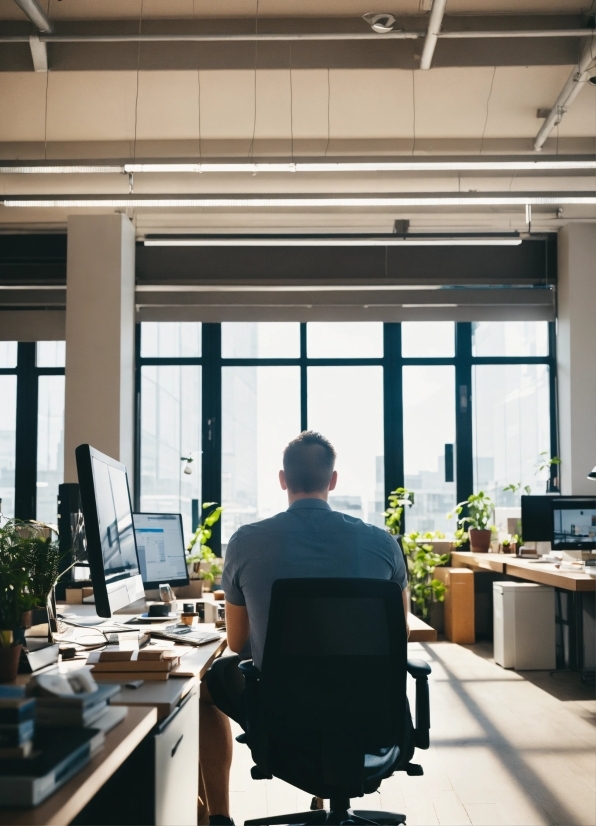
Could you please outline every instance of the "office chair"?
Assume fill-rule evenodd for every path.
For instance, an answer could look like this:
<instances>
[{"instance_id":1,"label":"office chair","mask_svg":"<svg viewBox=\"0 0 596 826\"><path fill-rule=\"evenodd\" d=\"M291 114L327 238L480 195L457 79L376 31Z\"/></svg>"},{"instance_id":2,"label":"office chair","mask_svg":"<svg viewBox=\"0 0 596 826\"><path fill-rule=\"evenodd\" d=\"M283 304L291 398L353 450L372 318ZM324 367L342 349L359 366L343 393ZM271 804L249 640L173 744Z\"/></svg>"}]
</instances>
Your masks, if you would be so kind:
<instances>
[{"instance_id":1,"label":"office chair","mask_svg":"<svg viewBox=\"0 0 596 826\"><path fill-rule=\"evenodd\" d=\"M420 660L407 660L407 641L401 589L396 583L370 579L280 579L273 584L266 641L261 670L247 660L239 665L245 677L247 731L237 739L249 745L255 765L250 772L254 780L277 777L316 797L331 800L329 809L260 818L246 821L251 826L270 824L405 824L405 816L395 813L351 810L350 799L375 791L384 779L397 770L413 775L423 775L422 767L410 762L416 747L428 749L430 721L428 685L429 664ZM413 729L406 694L407 672L416 678L416 725Z\"/></svg>"}]
</instances>

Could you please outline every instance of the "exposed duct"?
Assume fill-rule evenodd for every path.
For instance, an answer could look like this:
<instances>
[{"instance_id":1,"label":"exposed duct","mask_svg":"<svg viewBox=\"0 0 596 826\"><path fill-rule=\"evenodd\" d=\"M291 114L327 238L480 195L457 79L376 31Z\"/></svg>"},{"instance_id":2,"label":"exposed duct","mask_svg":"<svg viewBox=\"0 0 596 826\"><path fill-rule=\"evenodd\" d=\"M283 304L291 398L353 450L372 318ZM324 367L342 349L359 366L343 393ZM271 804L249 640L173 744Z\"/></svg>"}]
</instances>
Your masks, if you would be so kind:
<instances>
[{"instance_id":1,"label":"exposed duct","mask_svg":"<svg viewBox=\"0 0 596 826\"><path fill-rule=\"evenodd\" d=\"M540 151L555 126L559 124L582 88L582 84L588 80L590 69L596 60L596 33L592 30L592 36L583 46L578 64L573 70L537 135L534 144L534 150Z\"/></svg>"},{"instance_id":2,"label":"exposed duct","mask_svg":"<svg viewBox=\"0 0 596 826\"><path fill-rule=\"evenodd\" d=\"M430 16L428 27L421 58L420 67L423 71L430 69L436 45L441 28L446 6L447 0L434 0Z\"/></svg>"},{"instance_id":3,"label":"exposed duct","mask_svg":"<svg viewBox=\"0 0 596 826\"><path fill-rule=\"evenodd\" d=\"M15 0L16 3L22 10L41 33L50 33L53 29L51 22L44 11L36 0Z\"/></svg>"}]
</instances>

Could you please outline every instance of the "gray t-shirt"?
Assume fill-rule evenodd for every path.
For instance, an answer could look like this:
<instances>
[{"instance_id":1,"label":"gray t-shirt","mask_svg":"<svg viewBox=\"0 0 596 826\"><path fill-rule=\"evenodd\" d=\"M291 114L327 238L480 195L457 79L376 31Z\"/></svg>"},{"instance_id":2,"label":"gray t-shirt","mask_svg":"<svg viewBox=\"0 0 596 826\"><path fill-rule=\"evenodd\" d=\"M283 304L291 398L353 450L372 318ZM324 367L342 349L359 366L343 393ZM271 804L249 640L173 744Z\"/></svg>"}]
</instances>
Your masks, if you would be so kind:
<instances>
[{"instance_id":1,"label":"gray t-shirt","mask_svg":"<svg viewBox=\"0 0 596 826\"><path fill-rule=\"evenodd\" d=\"M322 577L374 578L395 581L405 590L407 583L407 574L401 550L395 538L382 529L365 523L361 520L332 510L327 503L319 499L302 499L293 503L288 510L268 519L241 527L231 538L226 552L222 583L227 601L238 606L246 606L249 618L251 651L255 665L260 668L265 643L272 585L278 579L289 578ZM246 650L243 655L250 656Z\"/></svg>"}]
</instances>

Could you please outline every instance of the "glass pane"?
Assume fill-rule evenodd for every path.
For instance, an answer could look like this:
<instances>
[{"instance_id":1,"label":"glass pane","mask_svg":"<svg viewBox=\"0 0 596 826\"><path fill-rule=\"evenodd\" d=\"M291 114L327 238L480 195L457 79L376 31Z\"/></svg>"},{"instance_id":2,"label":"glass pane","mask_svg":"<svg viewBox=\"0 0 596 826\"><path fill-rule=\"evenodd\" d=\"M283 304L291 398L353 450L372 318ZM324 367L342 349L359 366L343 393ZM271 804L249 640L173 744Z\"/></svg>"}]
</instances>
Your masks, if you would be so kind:
<instances>
[{"instance_id":1,"label":"glass pane","mask_svg":"<svg viewBox=\"0 0 596 826\"><path fill-rule=\"evenodd\" d=\"M192 529L192 499L200 500L201 484L201 368L197 366L144 366L141 373L141 510L145 512L181 513L183 517L185 539L189 539ZM187 464L181 457L191 458L190 474L183 472Z\"/></svg>"},{"instance_id":2,"label":"glass pane","mask_svg":"<svg viewBox=\"0 0 596 826\"><path fill-rule=\"evenodd\" d=\"M452 445L455 453L455 369L451 366L405 366L403 370L404 452L405 487L415 492L415 504L405 515L406 530L423 532L437 530L446 533L454 531L454 523L445 516L456 504L455 482L445 482L445 463L446 445Z\"/></svg>"},{"instance_id":3,"label":"glass pane","mask_svg":"<svg viewBox=\"0 0 596 826\"><path fill-rule=\"evenodd\" d=\"M37 367L65 367L65 341L37 341L36 360Z\"/></svg>"},{"instance_id":4,"label":"glass pane","mask_svg":"<svg viewBox=\"0 0 596 826\"><path fill-rule=\"evenodd\" d=\"M500 356L548 356L548 322L529 322L511 321L509 322L476 322L472 324L473 345L473 356Z\"/></svg>"},{"instance_id":5,"label":"glass pane","mask_svg":"<svg viewBox=\"0 0 596 826\"><path fill-rule=\"evenodd\" d=\"M300 354L300 323L272 322L223 322L222 327L222 358L298 358Z\"/></svg>"},{"instance_id":6,"label":"glass pane","mask_svg":"<svg viewBox=\"0 0 596 826\"><path fill-rule=\"evenodd\" d=\"M143 322L141 326L141 357L188 358L196 358L201 356L201 322Z\"/></svg>"},{"instance_id":7,"label":"glass pane","mask_svg":"<svg viewBox=\"0 0 596 826\"><path fill-rule=\"evenodd\" d=\"M451 322L403 322L401 326L402 344L402 356L408 358L439 357L447 358L455 356L455 324Z\"/></svg>"},{"instance_id":8,"label":"glass pane","mask_svg":"<svg viewBox=\"0 0 596 826\"><path fill-rule=\"evenodd\" d=\"M331 441L337 452L336 468L338 472L337 488L330 494L329 503L332 508L379 526L383 526L384 494L383 388L382 367L345 366L341 367L311 367L308 371L308 428L321 433Z\"/></svg>"},{"instance_id":9,"label":"glass pane","mask_svg":"<svg viewBox=\"0 0 596 826\"><path fill-rule=\"evenodd\" d=\"M375 322L312 322L307 324L307 352L309 358L374 358L383 356L383 324Z\"/></svg>"},{"instance_id":10,"label":"glass pane","mask_svg":"<svg viewBox=\"0 0 596 826\"><path fill-rule=\"evenodd\" d=\"M0 380L0 497L2 501L1 513L6 517L14 517L14 486L15 464L16 416L16 388L17 380L15 375L1 375Z\"/></svg>"},{"instance_id":11,"label":"glass pane","mask_svg":"<svg viewBox=\"0 0 596 826\"><path fill-rule=\"evenodd\" d=\"M65 376L40 376L38 382L38 434L37 457L37 504L36 514L39 521L53 524L57 524L57 505L58 487L63 481L64 439L64 410Z\"/></svg>"},{"instance_id":12,"label":"glass pane","mask_svg":"<svg viewBox=\"0 0 596 826\"><path fill-rule=\"evenodd\" d=\"M225 509L222 518L222 543L227 543L232 534L241 526L273 515L287 508L287 495L279 486L278 473L282 466L282 452L288 442L300 432L300 375L298 367L224 367L222 372L222 500Z\"/></svg>"},{"instance_id":13,"label":"glass pane","mask_svg":"<svg viewBox=\"0 0 596 826\"><path fill-rule=\"evenodd\" d=\"M9 368L16 367L17 363L17 342L9 341L0 341L0 368Z\"/></svg>"},{"instance_id":14,"label":"glass pane","mask_svg":"<svg viewBox=\"0 0 596 826\"><path fill-rule=\"evenodd\" d=\"M481 489L489 494L497 506L496 525L506 531L506 517L519 517L520 495L528 484L533 494L544 494L548 472L538 472L536 467L542 452L546 452L546 459L550 458L549 378L547 365L478 365L473 368L473 386L474 468L475 490ZM521 485L521 489L515 493L502 489L510 484ZM508 512L500 509L516 509Z\"/></svg>"}]
</instances>

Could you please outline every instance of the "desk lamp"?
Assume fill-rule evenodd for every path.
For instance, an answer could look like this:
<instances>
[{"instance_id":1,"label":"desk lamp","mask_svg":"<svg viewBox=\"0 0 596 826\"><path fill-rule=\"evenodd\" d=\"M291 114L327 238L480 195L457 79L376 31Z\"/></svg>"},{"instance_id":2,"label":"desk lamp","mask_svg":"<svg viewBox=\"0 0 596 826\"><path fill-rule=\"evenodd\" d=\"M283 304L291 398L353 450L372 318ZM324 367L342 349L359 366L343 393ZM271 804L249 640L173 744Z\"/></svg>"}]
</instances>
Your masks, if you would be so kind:
<instances>
[{"instance_id":1,"label":"desk lamp","mask_svg":"<svg viewBox=\"0 0 596 826\"><path fill-rule=\"evenodd\" d=\"M595 481L596 481L596 465L590 472L587 476L587 478L592 480Z\"/></svg>"}]
</instances>

